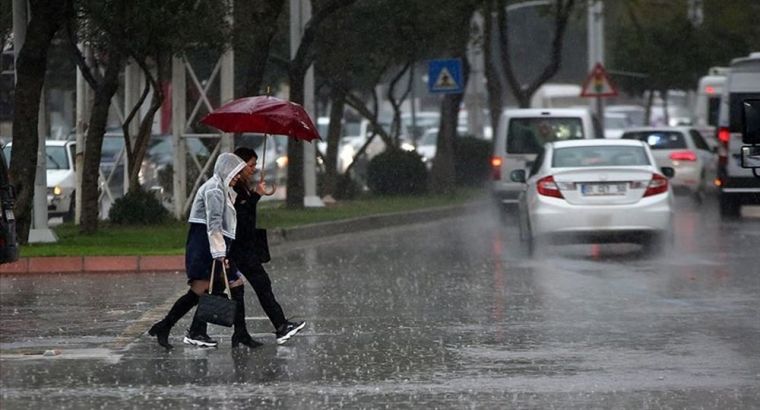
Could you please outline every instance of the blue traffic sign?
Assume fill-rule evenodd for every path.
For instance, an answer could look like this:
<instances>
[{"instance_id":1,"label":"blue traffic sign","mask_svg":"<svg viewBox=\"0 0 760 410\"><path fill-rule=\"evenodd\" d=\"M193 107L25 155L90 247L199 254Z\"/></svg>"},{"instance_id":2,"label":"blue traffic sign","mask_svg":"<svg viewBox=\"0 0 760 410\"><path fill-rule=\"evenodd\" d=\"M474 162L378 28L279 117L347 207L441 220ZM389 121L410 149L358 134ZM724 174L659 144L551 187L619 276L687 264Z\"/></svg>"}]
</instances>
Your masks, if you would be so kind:
<instances>
[{"instance_id":1,"label":"blue traffic sign","mask_svg":"<svg viewBox=\"0 0 760 410\"><path fill-rule=\"evenodd\" d=\"M463 93L463 86L462 63L461 59L455 59L446 59L430 60L428 67L428 88L431 93Z\"/></svg>"}]
</instances>

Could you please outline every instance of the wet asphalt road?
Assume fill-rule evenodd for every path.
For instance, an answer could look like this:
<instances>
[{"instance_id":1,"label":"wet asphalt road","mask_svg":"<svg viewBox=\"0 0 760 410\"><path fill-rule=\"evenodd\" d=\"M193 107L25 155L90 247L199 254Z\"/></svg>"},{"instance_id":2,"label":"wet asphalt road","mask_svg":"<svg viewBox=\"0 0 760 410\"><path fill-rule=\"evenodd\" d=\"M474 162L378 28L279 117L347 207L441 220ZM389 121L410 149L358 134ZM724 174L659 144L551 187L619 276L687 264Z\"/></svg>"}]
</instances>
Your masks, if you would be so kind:
<instances>
[{"instance_id":1,"label":"wet asphalt road","mask_svg":"<svg viewBox=\"0 0 760 410\"><path fill-rule=\"evenodd\" d=\"M185 408L543 408L705 408L716 409L760 407L760 218L721 222L713 200L698 208L688 198L679 198L675 249L660 257L645 256L635 244L550 246L530 260L519 253L515 228L501 223L493 209L463 217L285 245L274 250L275 257L268 267L285 314L308 321L306 329L282 347L275 345L271 327L248 290L248 328L267 345L255 350L229 348L230 329L210 326L211 335L221 340L219 349L205 350L182 346L181 338L190 315L175 327L171 339L176 348L167 354L144 331L165 312L184 287L184 274L34 275L0 277L0 409Z\"/></svg>"}]
</instances>

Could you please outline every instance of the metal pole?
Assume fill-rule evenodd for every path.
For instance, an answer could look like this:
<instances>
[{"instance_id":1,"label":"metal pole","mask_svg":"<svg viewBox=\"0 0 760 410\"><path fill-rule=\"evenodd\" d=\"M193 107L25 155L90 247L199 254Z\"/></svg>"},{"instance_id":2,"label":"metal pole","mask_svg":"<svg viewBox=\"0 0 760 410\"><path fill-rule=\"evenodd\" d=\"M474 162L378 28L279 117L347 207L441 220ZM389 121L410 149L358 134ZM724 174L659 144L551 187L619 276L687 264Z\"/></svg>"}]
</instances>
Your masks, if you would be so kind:
<instances>
[{"instance_id":1,"label":"metal pole","mask_svg":"<svg viewBox=\"0 0 760 410\"><path fill-rule=\"evenodd\" d=\"M86 121L88 117L89 88L79 68L76 69L76 123L75 127L76 137L76 151L75 164L76 178L75 201L75 223L79 226L81 219L82 197L81 192L83 173L85 145L85 133L87 128ZM79 49L85 49L81 44Z\"/></svg>"},{"instance_id":2,"label":"metal pole","mask_svg":"<svg viewBox=\"0 0 760 410\"><path fill-rule=\"evenodd\" d=\"M234 99L234 51L232 47L227 47L221 58L220 77L220 91L221 105ZM220 152L232 152L234 149L233 135L230 133L222 133L220 144ZM227 19L231 27L233 23L233 2L229 2L229 6L228 10Z\"/></svg>"},{"instance_id":3,"label":"metal pole","mask_svg":"<svg viewBox=\"0 0 760 410\"><path fill-rule=\"evenodd\" d=\"M304 207L324 207L323 201L317 196L316 189L316 153L314 143L304 143L304 162L303 166L304 188ZM305 25L311 17L311 1L291 0L290 5L291 17L290 21L291 47L291 59L295 56L301 41ZM314 104L314 76L313 65L307 71L304 81L304 107L309 114L314 118L315 109Z\"/></svg>"},{"instance_id":4,"label":"metal pole","mask_svg":"<svg viewBox=\"0 0 760 410\"><path fill-rule=\"evenodd\" d=\"M588 67L590 73L597 63L604 65L604 23L603 2L599 0L587 0L587 29ZM596 102L594 110L602 129L604 129L604 102L601 97L596 97Z\"/></svg>"},{"instance_id":5,"label":"metal pole","mask_svg":"<svg viewBox=\"0 0 760 410\"><path fill-rule=\"evenodd\" d=\"M179 219L183 217L184 206L187 199L186 196L187 176L186 169L186 144L184 143L183 136L186 132L186 74L184 58L175 56L172 60L172 83L171 87L172 119L172 141L174 157L173 192L174 212L175 216Z\"/></svg>"}]
</instances>

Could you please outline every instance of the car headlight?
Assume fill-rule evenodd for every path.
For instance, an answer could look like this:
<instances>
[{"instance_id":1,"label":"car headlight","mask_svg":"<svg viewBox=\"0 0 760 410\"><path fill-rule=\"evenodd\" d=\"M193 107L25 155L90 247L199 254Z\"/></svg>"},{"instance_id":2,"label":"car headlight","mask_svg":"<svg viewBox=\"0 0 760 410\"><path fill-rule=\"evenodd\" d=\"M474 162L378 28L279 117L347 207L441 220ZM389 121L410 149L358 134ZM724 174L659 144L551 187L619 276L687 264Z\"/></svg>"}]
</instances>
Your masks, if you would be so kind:
<instances>
[{"instance_id":1,"label":"car headlight","mask_svg":"<svg viewBox=\"0 0 760 410\"><path fill-rule=\"evenodd\" d=\"M53 195L57 196L61 196L63 193L63 189L58 185L57 185L53 187L52 190Z\"/></svg>"},{"instance_id":2,"label":"car headlight","mask_svg":"<svg viewBox=\"0 0 760 410\"><path fill-rule=\"evenodd\" d=\"M400 145L400 147L401 149L407 151L415 151L415 147L413 144L406 142L405 142Z\"/></svg>"}]
</instances>

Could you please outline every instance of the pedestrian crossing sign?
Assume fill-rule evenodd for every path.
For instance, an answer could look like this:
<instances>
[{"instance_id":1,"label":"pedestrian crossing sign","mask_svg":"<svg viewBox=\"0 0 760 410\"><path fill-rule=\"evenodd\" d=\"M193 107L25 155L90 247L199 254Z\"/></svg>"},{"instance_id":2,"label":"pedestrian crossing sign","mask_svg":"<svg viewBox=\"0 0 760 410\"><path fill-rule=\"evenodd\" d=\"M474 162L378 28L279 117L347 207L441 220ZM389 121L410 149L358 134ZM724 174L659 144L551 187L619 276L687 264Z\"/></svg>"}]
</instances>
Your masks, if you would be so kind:
<instances>
[{"instance_id":1,"label":"pedestrian crossing sign","mask_svg":"<svg viewBox=\"0 0 760 410\"><path fill-rule=\"evenodd\" d=\"M610 80L605 69L600 62L596 64L587 78L583 85L581 95L583 97L606 97L617 96L618 93L615 87Z\"/></svg>"},{"instance_id":2,"label":"pedestrian crossing sign","mask_svg":"<svg viewBox=\"0 0 760 410\"><path fill-rule=\"evenodd\" d=\"M428 70L428 84L429 92L434 93L463 93L462 63L461 59L439 59L429 61Z\"/></svg>"}]
</instances>

